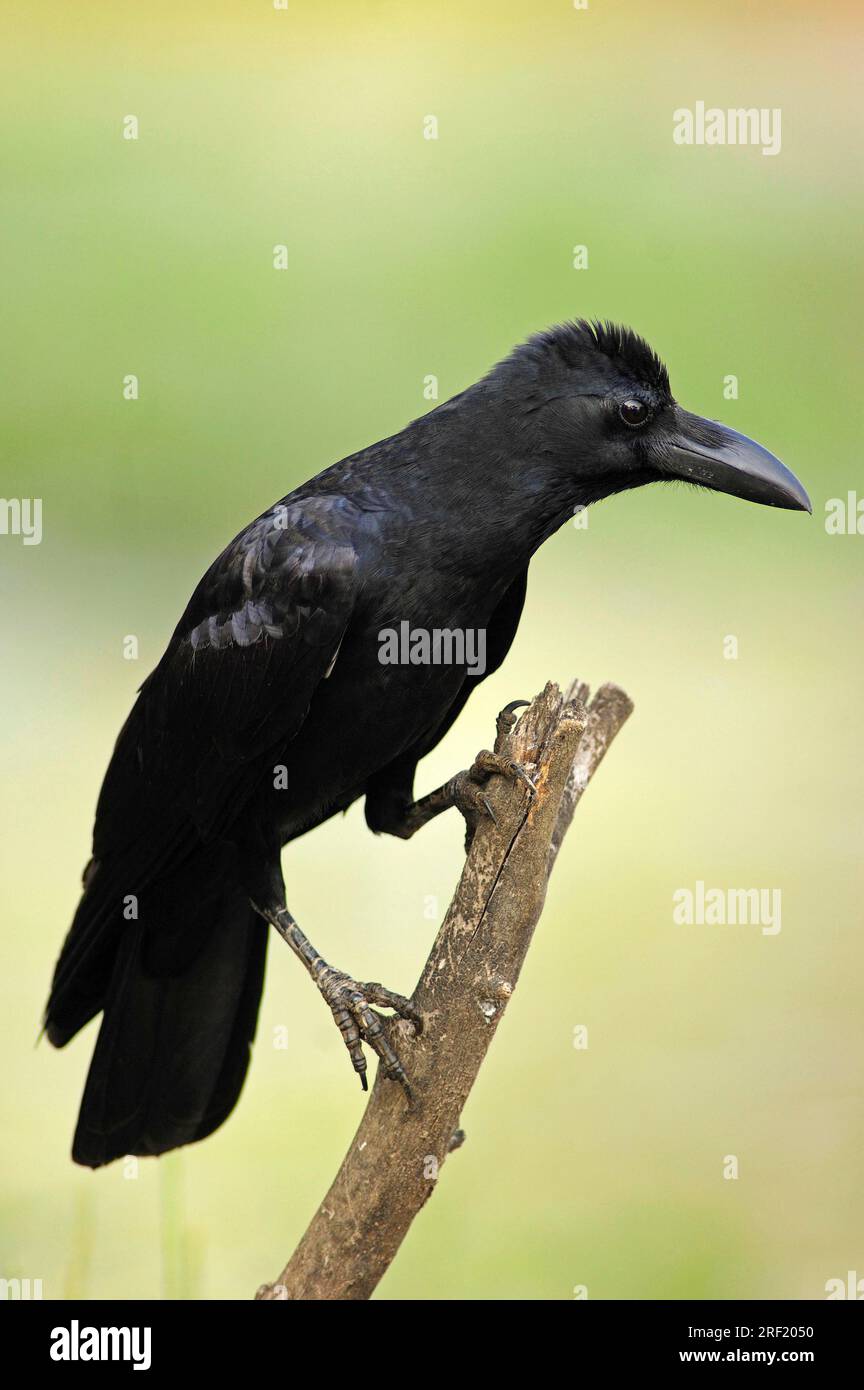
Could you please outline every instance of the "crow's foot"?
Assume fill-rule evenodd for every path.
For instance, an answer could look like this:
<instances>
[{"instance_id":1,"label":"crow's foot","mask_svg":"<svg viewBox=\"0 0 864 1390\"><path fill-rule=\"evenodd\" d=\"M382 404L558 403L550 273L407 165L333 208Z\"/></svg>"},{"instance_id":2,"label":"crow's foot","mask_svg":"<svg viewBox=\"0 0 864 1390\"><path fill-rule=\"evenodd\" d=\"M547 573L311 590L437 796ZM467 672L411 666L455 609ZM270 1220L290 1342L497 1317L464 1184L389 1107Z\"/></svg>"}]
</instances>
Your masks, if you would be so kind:
<instances>
[{"instance_id":1,"label":"crow's foot","mask_svg":"<svg viewBox=\"0 0 864 1390\"><path fill-rule=\"evenodd\" d=\"M319 988L332 1013L349 1053L354 1069L360 1077L363 1090L368 1090L366 1074L367 1064L362 1043L371 1047L379 1059L386 1078L400 1082L410 1100L411 1092L408 1077L400 1060L390 1043L382 1018L370 1005L392 1009L396 1015L413 1023L418 1032L422 1029L422 1016L409 1000L377 983L363 983L355 981L344 973L322 963L323 967L315 976Z\"/></svg>"},{"instance_id":2,"label":"crow's foot","mask_svg":"<svg viewBox=\"0 0 864 1390\"><path fill-rule=\"evenodd\" d=\"M485 814L497 825L495 813L484 789L490 778L497 775L524 782L532 793L536 792L536 785L524 766L507 755L510 732L518 719L514 710L529 702L515 701L500 712L497 718L496 751L483 750L477 755L471 768L453 778L449 786L453 804L459 809L466 822L466 851L470 846L478 824Z\"/></svg>"},{"instance_id":3,"label":"crow's foot","mask_svg":"<svg viewBox=\"0 0 864 1390\"><path fill-rule=\"evenodd\" d=\"M440 787L418 800L402 806L384 796L373 802L367 797L366 815L368 824L376 832L382 831L407 839L443 812L455 806L459 809L467 824L466 851L481 819L487 816L495 820L494 812L484 789L490 777L499 775L524 781L533 793L536 788L526 769L508 755L511 733L517 719L515 710L530 703L519 699L506 706L497 716L495 752L485 750L479 754L469 770L458 774Z\"/></svg>"},{"instance_id":4,"label":"crow's foot","mask_svg":"<svg viewBox=\"0 0 864 1390\"><path fill-rule=\"evenodd\" d=\"M410 1099L411 1093L406 1072L391 1044L382 1018L370 1005L392 1009L396 1015L411 1022L418 1033L423 1029L422 1015L411 1000L376 983L361 983L329 965L320 955L284 905L272 908L255 907L276 929L306 967L332 1012L364 1091L368 1089L366 1076L367 1064L362 1044L368 1044L378 1057L386 1077L400 1082Z\"/></svg>"}]
</instances>

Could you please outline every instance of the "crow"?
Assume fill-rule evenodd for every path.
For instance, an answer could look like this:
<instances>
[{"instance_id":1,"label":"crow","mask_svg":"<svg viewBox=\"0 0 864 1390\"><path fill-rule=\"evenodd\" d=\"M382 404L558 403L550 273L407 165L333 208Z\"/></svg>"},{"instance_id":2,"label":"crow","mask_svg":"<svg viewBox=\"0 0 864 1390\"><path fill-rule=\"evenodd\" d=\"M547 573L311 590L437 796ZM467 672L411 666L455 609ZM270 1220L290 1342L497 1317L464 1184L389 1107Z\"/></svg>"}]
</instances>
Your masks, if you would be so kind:
<instances>
[{"instance_id":1,"label":"crow","mask_svg":"<svg viewBox=\"0 0 864 1390\"><path fill-rule=\"evenodd\" d=\"M422 1026L411 1001L381 985L360 982L325 963L288 910L280 860L282 847L364 797L369 829L406 838L447 807L457 806L471 823L484 813L483 783L491 775L528 776L505 759L481 754L473 768L418 802L412 793L417 763L444 737L480 680L501 666L518 628L531 556L580 507L647 483L682 480L753 502L810 512L806 490L774 455L738 432L691 414L673 400L666 368L647 343L628 328L578 319L533 335L473 385L394 435L327 468L250 523L219 555L196 588L159 663L144 682L117 741L99 796L83 893L54 972L44 1023L50 1043L62 1047L100 1010L103 1015L72 1145L74 1161L95 1168L126 1154L157 1155L211 1134L235 1107L247 1071L264 977L267 923L275 927L309 972L330 1009L365 1090L365 1043L377 1056L386 1078L410 1083L377 1010L386 1007ZM384 660L382 633L484 633L486 660L470 669L457 643L451 661Z\"/></svg>"}]
</instances>

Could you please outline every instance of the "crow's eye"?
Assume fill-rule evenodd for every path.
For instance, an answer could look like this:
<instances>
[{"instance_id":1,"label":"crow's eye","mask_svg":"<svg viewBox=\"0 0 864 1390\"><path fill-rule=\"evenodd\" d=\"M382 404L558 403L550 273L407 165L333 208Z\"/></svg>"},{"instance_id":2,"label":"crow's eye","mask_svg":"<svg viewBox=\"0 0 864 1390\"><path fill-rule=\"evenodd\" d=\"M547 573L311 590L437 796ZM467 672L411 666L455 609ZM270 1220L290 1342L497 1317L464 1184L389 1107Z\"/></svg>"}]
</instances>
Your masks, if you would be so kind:
<instances>
[{"instance_id":1,"label":"crow's eye","mask_svg":"<svg viewBox=\"0 0 864 1390\"><path fill-rule=\"evenodd\" d=\"M621 403L619 407L619 416L628 426L637 427L645 423L649 415L648 407L641 401L632 398Z\"/></svg>"}]
</instances>

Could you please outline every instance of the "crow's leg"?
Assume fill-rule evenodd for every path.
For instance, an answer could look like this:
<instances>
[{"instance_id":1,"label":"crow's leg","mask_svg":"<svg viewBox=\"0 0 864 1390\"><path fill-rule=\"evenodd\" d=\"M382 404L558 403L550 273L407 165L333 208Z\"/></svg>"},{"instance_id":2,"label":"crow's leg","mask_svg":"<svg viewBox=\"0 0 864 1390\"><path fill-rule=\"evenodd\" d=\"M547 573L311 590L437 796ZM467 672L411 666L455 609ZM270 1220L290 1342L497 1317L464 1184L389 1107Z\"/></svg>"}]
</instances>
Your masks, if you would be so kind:
<instances>
[{"instance_id":1,"label":"crow's leg","mask_svg":"<svg viewBox=\"0 0 864 1390\"><path fill-rule=\"evenodd\" d=\"M407 840L444 810L456 807L466 820L466 851L470 844L477 826L484 815L495 820L494 811L483 789L491 776L499 775L524 781L532 791L536 790L535 784L524 767L507 756L506 748L510 732L517 719L515 710L529 702L514 701L497 716L496 752L483 750L476 757L470 769L459 773L433 792L402 808L394 809L385 822L373 827Z\"/></svg>"},{"instance_id":2,"label":"crow's leg","mask_svg":"<svg viewBox=\"0 0 864 1390\"><path fill-rule=\"evenodd\" d=\"M332 967L322 958L284 905L264 906L252 902L259 914L272 924L309 971L330 1009L348 1050L354 1070L359 1074L363 1091L368 1090L366 1074L367 1063L362 1044L366 1043L377 1055L386 1076L401 1083L410 1098L411 1094L406 1072L390 1043L381 1017L370 1005L391 1009L399 1016L410 1020L420 1032L423 1017L409 1000L377 983L361 983Z\"/></svg>"},{"instance_id":3,"label":"crow's leg","mask_svg":"<svg viewBox=\"0 0 864 1390\"><path fill-rule=\"evenodd\" d=\"M536 790L533 781L522 765L494 752L483 750L476 757L470 769L457 774L441 787L405 808L398 824L387 830L406 840L443 811L455 807L464 817L471 835L482 817L487 816L495 820L494 812L484 789L490 777L497 775L523 780L532 790Z\"/></svg>"}]
</instances>

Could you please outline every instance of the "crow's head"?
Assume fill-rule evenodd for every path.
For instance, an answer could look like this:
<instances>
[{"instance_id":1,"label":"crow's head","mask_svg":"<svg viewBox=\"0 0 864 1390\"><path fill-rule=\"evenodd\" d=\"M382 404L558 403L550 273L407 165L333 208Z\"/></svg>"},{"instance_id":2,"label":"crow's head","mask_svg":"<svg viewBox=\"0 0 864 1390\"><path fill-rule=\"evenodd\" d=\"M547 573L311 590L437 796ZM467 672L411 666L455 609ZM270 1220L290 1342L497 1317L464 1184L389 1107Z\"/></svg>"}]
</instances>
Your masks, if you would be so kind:
<instances>
[{"instance_id":1,"label":"crow's head","mask_svg":"<svg viewBox=\"0 0 864 1390\"><path fill-rule=\"evenodd\" d=\"M765 505L811 512L811 504L803 485L772 453L739 432L686 411L673 400L666 368L646 342L627 327L580 321L557 326L532 337L493 373L512 392L518 378L524 428L530 432L536 447L560 468L567 468L580 498L586 502L650 482L678 479Z\"/></svg>"}]
</instances>

